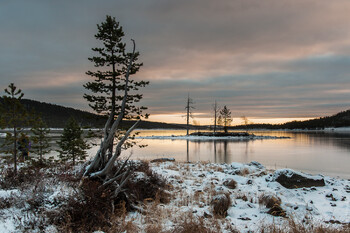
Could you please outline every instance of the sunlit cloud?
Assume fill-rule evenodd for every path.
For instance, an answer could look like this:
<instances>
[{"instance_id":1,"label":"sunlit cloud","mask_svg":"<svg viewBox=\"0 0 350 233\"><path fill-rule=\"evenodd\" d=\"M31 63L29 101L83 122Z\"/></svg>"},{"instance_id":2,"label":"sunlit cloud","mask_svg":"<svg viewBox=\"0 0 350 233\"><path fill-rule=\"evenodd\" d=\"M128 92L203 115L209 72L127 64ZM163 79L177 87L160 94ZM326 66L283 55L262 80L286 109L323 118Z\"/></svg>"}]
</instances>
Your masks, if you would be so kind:
<instances>
[{"instance_id":1,"label":"sunlit cloud","mask_svg":"<svg viewBox=\"0 0 350 233\"><path fill-rule=\"evenodd\" d=\"M217 99L221 106L227 105L231 110L236 122L244 115L252 119L261 119L266 122L308 118L330 115L349 108L350 62L350 2L346 0L329 1L309 0L282 1L278 0L232 0L185 0L173 1L153 0L140 2L135 0L125 1L106 0L102 3L94 0L78 1L21 1L5 1L0 3L0 25L2 30L0 43L5 46L0 47L0 88L4 88L11 82L22 88L28 98L71 106L91 111L82 97L85 91L82 85L92 79L85 75L85 71L97 69L86 59L93 55L91 48L100 45L93 36L97 31L96 24L104 20L106 13L114 16L122 25L126 34L125 41L130 49L130 38L135 39L140 58L144 65L134 78L151 81L150 85L142 90L144 97L142 104L149 107L152 120L172 122L185 122L182 117L188 92L195 101L195 110L197 121L204 125L211 120L211 104Z\"/></svg>"}]
</instances>

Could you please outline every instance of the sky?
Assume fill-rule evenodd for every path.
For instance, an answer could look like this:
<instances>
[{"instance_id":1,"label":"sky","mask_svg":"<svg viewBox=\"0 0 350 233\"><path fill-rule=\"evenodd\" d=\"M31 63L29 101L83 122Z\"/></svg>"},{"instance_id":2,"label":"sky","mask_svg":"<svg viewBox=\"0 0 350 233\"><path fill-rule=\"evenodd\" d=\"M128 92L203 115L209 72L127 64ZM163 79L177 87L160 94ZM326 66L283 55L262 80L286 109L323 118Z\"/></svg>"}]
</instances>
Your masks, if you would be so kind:
<instances>
[{"instance_id":1,"label":"sky","mask_svg":"<svg viewBox=\"0 0 350 233\"><path fill-rule=\"evenodd\" d=\"M150 81L150 85L140 91L145 95L141 103L147 107L153 121L184 123L186 100L188 93L195 102L194 119L196 124L209 124L213 115L212 106L215 99L221 107L226 105L231 111L234 118L233 125L242 123L240 116L246 116L253 123L274 123L306 119L330 115L349 109L350 89L350 1L346 0L195 0L74 0L0 0L0 87L1 91L12 82L23 90L26 98L92 111L82 96L87 92L82 85L92 79L84 73L89 70L97 70L87 58L95 55L90 49L101 45L94 37L97 31L96 25L105 20L106 15L111 15L119 21L125 33L124 41L131 50L130 38L134 39L144 65L138 73L132 77L137 80Z\"/></svg>"}]
</instances>

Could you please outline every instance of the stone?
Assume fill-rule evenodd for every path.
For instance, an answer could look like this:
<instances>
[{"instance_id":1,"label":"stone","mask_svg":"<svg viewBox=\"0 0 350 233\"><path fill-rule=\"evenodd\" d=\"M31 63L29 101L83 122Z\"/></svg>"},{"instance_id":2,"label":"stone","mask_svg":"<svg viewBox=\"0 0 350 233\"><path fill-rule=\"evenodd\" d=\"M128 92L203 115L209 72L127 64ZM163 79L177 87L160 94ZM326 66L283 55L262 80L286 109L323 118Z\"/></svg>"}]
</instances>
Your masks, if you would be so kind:
<instances>
[{"instance_id":1,"label":"stone","mask_svg":"<svg viewBox=\"0 0 350 233\"><path fill-rule=\"evenodd\" d=\"M312 187L325 186L324 178L320 176L313 176L309 175L299 172L294 171L290 169L280 169L282 170L277 170L273 175L271 180L269 181L275 181L279 183L286 188L291 189L308 187Z\"/></svg>"}]
</instances>

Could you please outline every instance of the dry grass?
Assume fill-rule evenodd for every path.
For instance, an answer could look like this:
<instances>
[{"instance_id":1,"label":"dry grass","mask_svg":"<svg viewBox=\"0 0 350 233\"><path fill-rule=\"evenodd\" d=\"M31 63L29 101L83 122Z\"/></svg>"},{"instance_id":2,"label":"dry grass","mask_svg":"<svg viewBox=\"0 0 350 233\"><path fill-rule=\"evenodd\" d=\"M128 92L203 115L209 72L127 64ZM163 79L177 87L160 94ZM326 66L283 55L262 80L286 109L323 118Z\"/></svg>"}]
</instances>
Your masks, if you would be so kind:
<instances>
[{"instance_id":1,"label":"dry grass","mask_svg":"<svg viewBox=\"0 0 350 233\"><path fill-rule=\"evenodd\" d=\"M231 179L228 179L224 181L223 184L225 186L231 189L235 189L237 186L237 182L235 180Z\"/></svg>"},{"instance_id":2,"label":"dry grass","mask_svg":"<svg viewBox=\"0 0 350 233\"><path fill-rule=\"evenodd\" d=\"M281 203L281 199L278 197L271 194L261 194L258 199L259 205L262 205L266 207L267 208L271 208L276 205L278 205L278 207Z\"/></svg>"},{"instance_id":3,"label":"dry grass","mask_svg":"<svg viewBox=\"0 0 350 233\"><path fill-rule=\"evenodd\" d=\"M205 223L203 218L195 218L192 214L188 214L188 215L181 219L179 223L178 222L172 232L173 233L216 233L221 231L221 229L219 225L216 226L216 229L213 229L210 227Z\"/></svg>"},{"instance_id":4,"label":"dry grass","mask_svg":"<svg viewBox=\"0 0 350 233\"><path fill-rule=\"evenodd\" d=\"M229 194L227 193L223 194L219 194L213 197L211 204L213 210L213 214L217 217L226 217L227 215L227 211L231 204L231 199Z\"/></svg>"},{"instance_id":5,"label":"dry grass","mask_svg":"<svg viewBox=\"0 0 350 233\"><path fill-rule=\"evenodd\" d=\"M241 168L238 172L237 176L238 175L243 176L246 176L250 174L250 170L247 168Z\"/></svg>"},{"instance_id":6,"label":"dry grass","mask_svg":"<svg viewBox=\"0 0 350 233\"><path fill-rule=\"evenodd\" d=\"M278 224L274 223L266 225L261 225L259 232L264 233L283 233L287 232L294 233L343 233L349 233L350 231L350 225L341 226L337 225L331 226L318 223L310 222L307 223L302 221L298 222L294 218L290 218L283 224Z\"/></svg>"}]
</instances>

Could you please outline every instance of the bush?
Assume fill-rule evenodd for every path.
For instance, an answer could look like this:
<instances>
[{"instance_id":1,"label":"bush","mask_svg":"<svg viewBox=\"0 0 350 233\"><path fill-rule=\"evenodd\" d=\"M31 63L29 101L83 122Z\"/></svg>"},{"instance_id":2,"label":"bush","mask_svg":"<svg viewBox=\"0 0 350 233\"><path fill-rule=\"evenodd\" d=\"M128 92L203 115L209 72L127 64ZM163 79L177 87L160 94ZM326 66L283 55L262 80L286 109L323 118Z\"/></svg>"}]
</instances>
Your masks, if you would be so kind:
<instances>
[{"instance_id":1,"label":"bush","mask_svg":"<svg viewBox=\"0 0 350 233\"><path fill-rule=\"evenodd\" d=\"M86 178L81 181L79 187L76 187L78 183L70 180L69 172L66 172L64 180L71 183L72 186L77 188L75 194L70 196L65 200L63 200L63 205L59 207L58 211L52 211L47 214L51 224L57 225L62 232L90 232L99 229L108 233L111 229L118 230L116 229L132 228L131 223L120 222L113 222L118 217L125 216L126 211L131 210L133 205L150 198L154 200L158 199L161 202L167 201L164 189L166 184L163 178L152 171L146 162L135 163L135 162L129 164L136 171L132 177L122 189L126 190L118 195L117 199L113 198L114 193L107 187L101 188L102 183L98 180L93 180ZM143 174L142 179L138 179L139 174ZM115 169L117 170L123 164L121 163Z\"/></svg>"},{"instance_id":2,"label":"bush","mask_svg":"<svg viewBox=\"0 0 350 233\"><path fill-rule=\"evenodd\" d=\"M279 205L281 204L281 200L280 198L270 194L263 194L259 196L259 205L263 205L268 208L271 208L275 206L276 205L280 206Z\"/></svg>"},{"instance_id":3,"label":"bush","mask_svg":"<svg viewBox=\"0 0 350 233\"><path fill-rule=\"evenodd\" d=\"M229 208L231 204L231 200L229 194L227 193L223 194L219 194L213 197L211 204L212 206L214 215L218 217L226 217L228 208Z\"/></svg>"},{"instance_id":4,"label":"bush","mask_svg":"<svg viewBox=\"0 0 350 233\"><path fill-rule=\"evenodd\" d=\"M9 189L14 188L23 187L30 184L33 184L41 180L43 176L43 173L39 170L41 169L26 168L22 168L17 171L17 175L11 168L6 168L8 169L4 169L1 175L0 180L0 188L3 189Z\"/></svg>"},{"instance_id":5,"label":"bush","mask_svg":"<svg viewBox=\"0 0 350 233\"><path fill-rule=\"evenodd\" d=\"M74 232L90 232L97 229L103 229L110 226L109 220L114 212L113 202L111 200L111 194L98 188L102 184L98 181L92 181L87 179L82 181L81 185L74 195L68 197L65 203L60 208L58 212L49 213L50 223L59 226L60 230L67 232L73 231Z\"/></svg>"},{"instance_id":6,"label":"bush","mask_svg":"<svg viewBox=\"0 0 350 233\"><path fill-rule=\"evenodd\" d=\"M150 167L148 162L141 161L141 162L132 164L135 169L133 176L128 182L125 187L135 199L134 202L142 202L146 199L150 199L154 200L158 199L162 203L168 203L170 198L168 194L165 190L167 184L164 178L158 174L152 171Z\"/></svg>"},{"instance_id":7,"label":"bush","mask_svg":"<svg viewBox=\"0 0 350 233\"><path fill-rule=\"evenodd\" d=\"M235 189L237 186L237 182L235 180L231 179L228 179L224 181L223 184L225 186L231 189Z\"/></svg>"}]
</instances>

